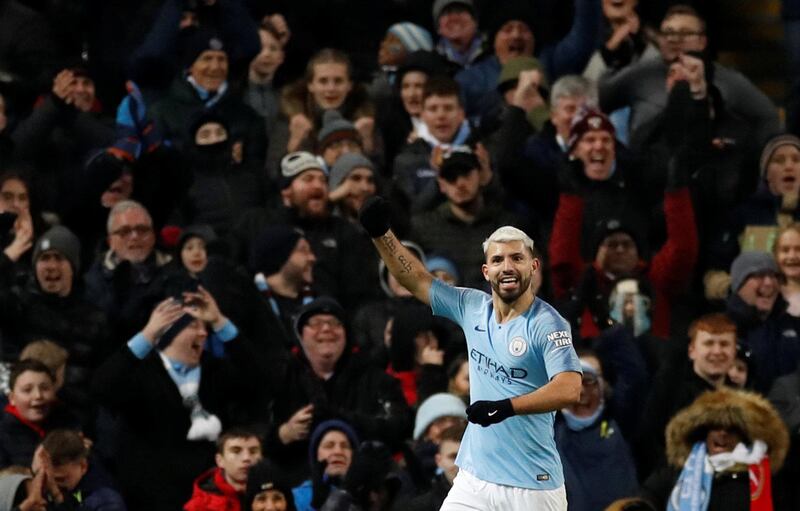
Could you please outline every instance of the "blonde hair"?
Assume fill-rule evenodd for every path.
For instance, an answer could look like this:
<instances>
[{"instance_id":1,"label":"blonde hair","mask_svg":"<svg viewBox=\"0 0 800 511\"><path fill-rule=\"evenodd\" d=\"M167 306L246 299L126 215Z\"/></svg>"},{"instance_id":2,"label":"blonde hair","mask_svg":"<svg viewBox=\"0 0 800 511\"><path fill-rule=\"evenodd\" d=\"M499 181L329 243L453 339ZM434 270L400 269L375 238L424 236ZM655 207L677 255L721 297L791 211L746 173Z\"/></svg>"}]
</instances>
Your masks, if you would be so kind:
<instances>
[{"instance_id":1,"label":"blonde hair","mask_svg":"<svg viewBox=\"0 0 800 511\"><path fill-rule=\"evenodd\" d=\"M516 241L521 241L531 252L534 257L537 257L537 252L532 239L523 231L512 226L507 225L499 228L492 233L482 244L484 255L488 252L489 243L506 243Z\"/></svg>"},{"instance_id":2,"label":"blonde hair","mask_svg":"<svg viewBox=\"0 0 800 511\"><path fill-rule=\"evenodd\" d=\"M20 360L27 359L33 359L42 362L49 370L55 374L57 370L66 364L69 356L67 351L57 344L49 340L38 340L32 342L25 346L20 355Z\"/></svg>"}]
</instances>

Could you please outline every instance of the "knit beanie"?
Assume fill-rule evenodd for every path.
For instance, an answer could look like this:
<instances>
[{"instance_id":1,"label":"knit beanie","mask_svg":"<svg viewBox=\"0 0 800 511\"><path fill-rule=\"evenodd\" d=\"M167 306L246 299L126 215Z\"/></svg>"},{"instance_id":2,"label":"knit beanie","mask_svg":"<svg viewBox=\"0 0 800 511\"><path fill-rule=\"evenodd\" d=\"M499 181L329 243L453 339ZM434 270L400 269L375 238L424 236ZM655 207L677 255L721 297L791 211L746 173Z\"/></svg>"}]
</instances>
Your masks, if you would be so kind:
<instances>
[{"instance_id":1,"label":"knit beanie","mask_svg":"<svg viewBox=\"0 0 800 511\"><path fill-rule=\"evenodd\" d=\"M73 274L77 275L80 271L80 253L81 249L79 239L68 228L61 226L54 226L44 233L37 241L34 247L32 262L35 265L42 253L50 250L54 250L59 253L68 260L72 267Z\"/></svg>"},{"instance_id":2,"label":"knit beanie","mask_svg":"<svg viewBox=\"0 0 800 511\"><path fill-rule=\"evenodd\" d=\"M445 9L453 5L459 4L467 8L476 19L477 17L476 9L472 0L436 0L433 4L432 11L434 25L438 25L439 18Z\"/></svg>"},{"instance_id":3,"label":"knit beanie","mask_svg":"<svg viewBox=\"0 0 800 511\"><path fill-rule=\"evenodd\" d=\"M456 417L466 419L466 404L458 397L449 393L437 393L427 398L418 408L415 420L413 435L414 440L419 440L424 434L430 425L436 420L443 417Z\"/></svg>"},{"instance_id":4,"label":"knit beanie","mask_svg":"<svg viewBox=\"0 0 800 511\"><path fill-rule=\"evenodd\" d=\"M204 241L208 245L218 240L215 231L210 225L204 224L198 224L196 225L189 226L182 230L178 238L176 246L178 257L184 246L191 238L198 238Z\"/></svg>"},{"instance_id":5,"label":"knit beanie","mask_svg":"<svg viewBox=\"0 0 800 511\"><path fill-rule=\"evenodd\" d=\"M781 134L772 138L767 142L762 151L759 164L761 178L766 179L769 162L774 152L780 147L784 145L791 145L800 150L800 139L794 135L790 134Z\"/></svg>"},{"instance_id":6,"label":"knit beanie","mask_svg":"<svg viewBox=\"0 0 800 511\"><path fill-rule=\"evenodd\" d=\"M273 490L282 493L287 503L287 511L296 511L292 489L292 486L279 468L268 459L265 459L249 468L247 475L247 482L245 498L245 509L251 509L253 501L257 495L265 491Z\"/></svg>"},{"instance_id":7,"label":"knit beanie","mask_svg":"<svg viewBox=\"0 0 800 511\"><path fill-rule=\"evenodd\" d=\"M450 259L441 255L434 255L427 258L426 263L426 267L429 272L443 271L453 276L456 282L460 282L460 276L457 268L454 262Z\"/></svg>"},{"instance_id":8,"label":"knit beanie","mask_svg":"<svg viewBox=\"0 0 800 511\"><path fill-rule=\"evenodd\" d=\"M250 261L250 269L252 273L262 273L266 277L277 273L290 257L303 233L297 229L284 224L268 226L260 233L252 245Z\"/></svg>"},{"instance_id":9,"label":"knit beanie","mask_svg":"<svg viewBox=\"0 0 800 511\"><path fill-rule=\"evenodd\" d=\"M323 161L309 152L303 151L298 151L287 154L281 161L281 188L284 189L290 186L293 180L302 173L308 170L319 170L325 173L325 165Z\"/></svg>"},{"instance_id":10,"label":"knit beanie","mask_svg":"<svg viewBox=\"0 0 800 511\"><path fill-rule=\"evenodd\" d=\"M353 123L346 119L336 110L326 110L323 116L322 126L318 134L318 151L322 151L334 142L344 139L352 139L360 142L360 137Z\"/></svg>"},{"instance_id":11,"label":"knit beanie","mask_svg":"<svg viewBox=\"0 0 800 511\"><path fill-rule=\"evenodd\" d=\"M511 21L520 21L526 24L533 33L533 21L535 16L533 10L531 9L529 0L504 0L493 5L491 11L486 13L486 24L489 41L493 44L496 35L505 24Z\"/></svg>"},{"instance_id":12,"label":"knit beanie","mask_svg":"<svg viewBox=\"0 0 800 511\"><path fill-rule=\"evenodd\" d=\"M222 39L213 31L206 28L192 26L181 30L179 34L178 46L179 50L180 62L183 69L189 69L200 55L205 51L227 51Z\"/></svg>"},{"instance_id":13,"label":"knit beanie","mask_svg":"<svg viewBox=\"0 0 800 511\"><path fill-rule=\"evenodd\" d=\"M497 81L497 90L502 93L509 89L513 88L517 84L520 73L524 71L535 70L540 70L542 73L542 80L539 86L546 89L549 86L542 67L538 59L531 57L522 56L509 59L503 66Z\"/></svg>"},{"instance_id":14,"label":"knit beanie","mask_svg":"<svg viewBox=\"0 0 800 511\"><path fill-rule=\"evenodd\" d=\"M340 431L346 435L351 444L353 452L357 451L360 444L359 438L353 427L343 420L335 419L331 419L320 423L313 431L310 437L309 444L309 461L311 467L317 460L317 450L325 434L332 430Z\"/></svg>"},{"instance_id":15,"label":"knit beanie","mask_svg":"<svg viewBox=\"0 0 800 511\"><path fill-rule=\"evenodd\" d=\"M768 272L778 275L780 271L772 254L765 252L747 251L739 254L733 262L730 269L731 281L731 291L735 293L741 288L749 276L755 274Z\"/></svg>"},{"instance_id":16,"label":"knit beanie","mask_svg":"<svg viewBox=\"0 0 800 511\"><path fill-rule=\"evenodd\" d=\"M375 170L373 163L366 157L361 154L355 153L345 153L336 160L331 170L328 183L330 190L335 190L347 177L351 172L357 168L367 168L374 172Z\"/></svg>"},{"instance_id":17,"label":"knit beanie","mask_svg":"<svg viewBox=\"0 0 800 511\"><path fill-rule=\"evenodd\" d=\"M621 232L628 234L633 240L639 253L642 254L641 240L638 232L633 227L622 219L614 218L610 218L599 221L596 225L591 240L592 254L596 255L598 250L605 239L614 233Z\"/></svg>"},{"instance_id":18,"label":"knit beanie","mask_svg":"<svg viewBox=\"0 0 800 511\"><path fill-rule=\"evenodd\" d=\"M406 52L413 52L419 50L432 51L433 45L431 34L425 29L413 23L407 22L401 22L390 26L387 32L396 36L400 41L406 50Z\"/></svg>"},{"instance_id":19,"label":"knit beanie","mask_svg":"<svg viewBox=\"0 0 800 511\"><path fill-rule=\"evenodd\" d=\"M571 125L568 143L569 151L573 150L581 138L586 132L596 130L601 130L609 132L613 138L615 135L615 128L606 115L596 108L590 107L584 107L574 117Z\"/></svg>"}]
</instances>

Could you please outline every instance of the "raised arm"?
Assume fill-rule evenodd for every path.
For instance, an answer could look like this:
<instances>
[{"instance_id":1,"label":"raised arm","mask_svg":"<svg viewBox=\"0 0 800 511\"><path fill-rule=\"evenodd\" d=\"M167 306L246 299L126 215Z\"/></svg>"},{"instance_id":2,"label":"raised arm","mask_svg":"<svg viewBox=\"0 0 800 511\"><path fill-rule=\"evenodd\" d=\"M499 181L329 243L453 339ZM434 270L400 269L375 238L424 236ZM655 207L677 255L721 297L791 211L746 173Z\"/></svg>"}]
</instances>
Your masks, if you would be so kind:
<instances>
[{"instance_id":1,"label":"raised arm","mask_svg":"<svg viewBox=\"0 0 800 511\"><path fill-rule=\"evenodd\" d=\"M430 305L429 289L434 278L426 269L422 262L413 255L400 241L390 229L390 210L389 205L383 198L376 196L366 201L359 214L360 222L372 240L387 268L392 275L421 302Z\"/></svg>"}]
</instances>

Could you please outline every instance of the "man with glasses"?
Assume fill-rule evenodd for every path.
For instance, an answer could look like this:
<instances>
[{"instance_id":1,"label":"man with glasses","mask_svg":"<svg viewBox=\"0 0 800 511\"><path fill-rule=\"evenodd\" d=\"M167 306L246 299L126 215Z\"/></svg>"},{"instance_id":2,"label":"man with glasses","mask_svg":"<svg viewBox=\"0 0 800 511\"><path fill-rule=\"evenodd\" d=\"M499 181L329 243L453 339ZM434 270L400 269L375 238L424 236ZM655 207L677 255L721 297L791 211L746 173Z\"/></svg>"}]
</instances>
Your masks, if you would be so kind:
<instances>
[{"instance_id":1,"label":"man with glasses","mask_svg":"<svg viewBox=\"0 0 800 511\"><path fill-rule=\"evenodd\" d=\"M116 204L109 213L107 228L109 250L101 254L85 275L86 293L87 299L103 310L116 328L117 338L128 339L146 319L159 293L157 281L163 267L171 258L155 249L156 236L150 214L144 206L137 202L126 200Z\"/></svg>"},{"instance_id":2,"label":"man with glasses","mask_svg":"<svg viewBox=\"0 0 800 511\"><path fill-rule=\"evenodd\" d=\"M693 7L678 4L668 8L661 24L658 41L661 58L642 61L615 74L611 69L599 80L600 104L604 111L612 111L628 106L632 108L629 130L631 134L642 125L653 118L667 106L668 92L665 87L669 66L681 56L690 53L706 53L708 44L705 22ZM744 76L735 71L714 63L713 84L731 111L753 124L755 132L761 141L779 129L779 123L776 108L768 98Z\"/></svg>"},{"instance_id":3,"label":"man with glasses","mask_svg":"<svg viewBox=\"0 0 800 511\"><path fill-rule=\"evenodd\" d=\"M399 447L410 428L410 413L398 381L369 363L367 359L355 350L347 335L345 310L335 299L322 296L301 307L295 317L294 330L300 349L291 352L279 350L268 360L269 366L263 373L274 387L284 389L275 398L273 409L275 428L268 434L265 449L294 482L298 483L309 477L307 462L309 434L318 423L330 419L341 419L354 426L363 440L381 440L393 449Z\"/></svg>"}]
</instances>

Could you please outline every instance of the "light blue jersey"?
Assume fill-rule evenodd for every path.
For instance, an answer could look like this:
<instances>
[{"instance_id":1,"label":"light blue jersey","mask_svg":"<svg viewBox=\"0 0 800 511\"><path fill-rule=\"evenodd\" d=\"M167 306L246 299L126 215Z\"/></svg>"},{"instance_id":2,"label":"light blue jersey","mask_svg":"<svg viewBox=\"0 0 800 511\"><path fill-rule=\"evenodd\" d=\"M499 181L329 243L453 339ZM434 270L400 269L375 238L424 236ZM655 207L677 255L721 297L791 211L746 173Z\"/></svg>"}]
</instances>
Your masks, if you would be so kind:
<instances>
[{"instance_id":1,"label":"light blue jersey","mask_svg":"<svg viewBox=\"0 0 800 511\"><path fill-rule=\"evenodd\" d=\"M506 399L530 393L545 385L558 373L568 371L580 372L580 362L573 348L569 323L551 306L537 297L526 313L503 324L497 324L490 294L474 289L454 288L435 279L429 292L433 314L449 318L461 326L466 336L469 359L470 401ZM553 427L555 412L514 416L486 428L472 422L467 427L456 462L459 467L482 480L498 484L532 489L549 490L558 488L564 484L561 462L555 445Z\"/></svg>"}]
</instances>

